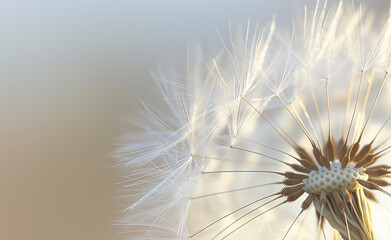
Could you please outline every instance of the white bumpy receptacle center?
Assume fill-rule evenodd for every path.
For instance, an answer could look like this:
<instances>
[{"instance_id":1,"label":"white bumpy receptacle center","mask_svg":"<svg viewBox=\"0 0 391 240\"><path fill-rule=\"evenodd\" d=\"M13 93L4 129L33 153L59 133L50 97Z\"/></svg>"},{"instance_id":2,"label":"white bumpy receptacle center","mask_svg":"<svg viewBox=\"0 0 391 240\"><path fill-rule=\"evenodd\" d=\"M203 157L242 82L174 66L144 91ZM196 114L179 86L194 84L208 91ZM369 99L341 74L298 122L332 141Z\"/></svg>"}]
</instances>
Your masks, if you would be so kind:
<instances>
[{"instance_id":1,"label":"white bumpy receptacle center","mask_svg":"<svg viewBox=\"0 0 391 240\"><path fill-rule=\"evenodd\" d=\"M359 185L357 179L367 180L369 176L365 173L363 168L355 168L355 164L350 164L346 167L342 168L340 162L334 162L330 164L330 169L323 166L318 166L318 171L312 171L308 174L308 178L303 180L304 190L309 193L320 194L325 189L326 193L330 193L336 190L340 190L343 186L347 189L352 191L356 189Z\"/></svg>"}]
</instances>

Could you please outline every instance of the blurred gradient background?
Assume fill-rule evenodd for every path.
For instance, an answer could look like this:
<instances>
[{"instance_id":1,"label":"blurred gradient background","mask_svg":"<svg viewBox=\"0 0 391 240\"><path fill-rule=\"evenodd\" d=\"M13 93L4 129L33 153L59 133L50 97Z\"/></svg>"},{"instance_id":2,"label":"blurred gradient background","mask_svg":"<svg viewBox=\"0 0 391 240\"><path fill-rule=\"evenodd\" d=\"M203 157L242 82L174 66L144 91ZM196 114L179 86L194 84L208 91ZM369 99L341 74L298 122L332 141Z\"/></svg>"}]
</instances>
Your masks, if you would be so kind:
<instances>
[{"instance_id":1,"label":"blurred gradient background","mask_svg":"<svg viewBox=\"0 0 391 240\"><path fill-rule=\"evenodd\" d=\"M187 48L191 42L199 42L209 50L221 45L216 34L216 27L222 35L227 35L229 21L233 30L246 27L248 19L263 24L275 17L277 21L288 24L293 17L302 10L304 1L313 6L314 1L269 0L204 0L190 1L180 0L162 1L154 0L78 1L74 0L62 1L0 1L0 232L0 240L99 240L124 239L116 233L120 230L110 224L120 217L118 213L121 208L116 199L118 169L114 168L115 160L112 156L119 138L124 134L132 132L132 126L125 121L141 112L139 97L150 102L157 101L155 87L150 72L160 68L178 71L185 65ZM387 11L388 1L377 0L370 3L380 5L379 11Z\"/></svg>"}]
</instances>

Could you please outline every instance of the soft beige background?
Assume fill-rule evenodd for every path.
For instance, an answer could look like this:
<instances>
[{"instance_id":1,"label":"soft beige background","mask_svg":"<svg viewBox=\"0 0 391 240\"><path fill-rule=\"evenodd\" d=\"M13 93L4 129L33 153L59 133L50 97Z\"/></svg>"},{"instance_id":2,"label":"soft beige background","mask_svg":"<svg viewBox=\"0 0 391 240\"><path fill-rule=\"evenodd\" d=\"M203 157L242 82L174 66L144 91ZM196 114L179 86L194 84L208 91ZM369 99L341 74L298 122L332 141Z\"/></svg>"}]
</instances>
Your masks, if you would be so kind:
<instances>
[{"instance_id":1,"label":"soft beige background","mask_svg":"<svg viewBox=\"0 0 391 240\"><path fill-rule=\"evenodd\" d=\"M199 42L211 49L218 43L215 28L227 35L228 21L232 23L233 29L246 25L248 18L263 23L271 19L275 13L278 21L287 22L295 12L302 10L302 1L282 0L275 1L259 0L234 1L230 0L200 0L196 1L174 0L170 1L130 0L107 1L103 0L43 1L0 1L0 226L0 240L86 240L121 239L121 235L116 235L118 229L110 225L120 209L115 199L117 169L110 167L116 162L111 156L120 135L133 131L126 119L136 115L139 110L138 97L151 101L155 100L151 91L154 87L150 72L161 67L176 70L184 63L189 42ZM387 1L379 1L375 4L388 6Z\"/></svg>"}]
</instances>

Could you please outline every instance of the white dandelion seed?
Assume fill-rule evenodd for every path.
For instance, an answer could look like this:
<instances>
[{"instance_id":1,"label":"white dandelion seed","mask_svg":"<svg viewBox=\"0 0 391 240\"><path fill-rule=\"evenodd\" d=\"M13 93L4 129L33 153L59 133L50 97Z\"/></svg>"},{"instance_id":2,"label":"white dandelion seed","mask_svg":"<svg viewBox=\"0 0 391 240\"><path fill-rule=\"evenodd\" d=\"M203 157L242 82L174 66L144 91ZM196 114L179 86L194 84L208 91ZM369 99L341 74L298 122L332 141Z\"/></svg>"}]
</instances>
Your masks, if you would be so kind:
<instances>
[{"instance_id":1,"label":"white dandelion seed","mask_svg":"<svg viewBox=\"0 0 391 240\"><path fill-rule=\"evenodd\" d=\"M137 123L145 131L132 137L133 142L119 150L119 165L130 171L122 183L125 190L122 196L129 201L123 213L125 217L118 224L124 226L124 238L137 239L353 239L388 239L391 233L391 198L389 178L391 166L387 161L390 150L390 90L388 73L391 69L391 19L379 26L379 17L361 9L341 2L334 8L318 1L312 13L305 8L304 20L295 24L295 29L287 33L277 30L274 22L263 28L252 28L250 22L245 33L236 38L231 35L228 41L222 41L224 51L213 58L196 48L190 54L187 76L176 75L176 79L155 75L156 83L168 107L156 109L144 103L147 120Z\"/></svg>"}]
</instances>

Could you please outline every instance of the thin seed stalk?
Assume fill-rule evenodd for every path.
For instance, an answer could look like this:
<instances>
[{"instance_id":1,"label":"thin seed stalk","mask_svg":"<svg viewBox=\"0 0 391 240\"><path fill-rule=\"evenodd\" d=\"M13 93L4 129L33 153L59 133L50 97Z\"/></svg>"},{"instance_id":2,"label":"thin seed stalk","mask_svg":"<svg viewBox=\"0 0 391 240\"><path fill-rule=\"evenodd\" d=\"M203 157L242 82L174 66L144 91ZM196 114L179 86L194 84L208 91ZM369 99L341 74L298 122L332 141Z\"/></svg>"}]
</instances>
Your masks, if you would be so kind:
<instances>
[{"instance_id":1,"label":"thin seed stalk","mask_svg":"<svg viewBox=\"0 0 391 240\"><path fill-rule=\"evenodd\" d=\"M330 225L340 234L342 239L349 240L349 235L351 240L377 240L373 227L373 224L371 212L367 197L365 195L362 187L358 186L354 191L350 191L352 203L349 203L343 200L342 205L337 203L335 199L331 194L327 195L327 200L323 210L323 215ZM320 195L314 197L314 205L318 213L321 213ZM347 228L344 213L345 212L349 228Z\"/></svg>"}]
</instances>

